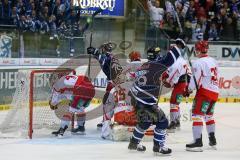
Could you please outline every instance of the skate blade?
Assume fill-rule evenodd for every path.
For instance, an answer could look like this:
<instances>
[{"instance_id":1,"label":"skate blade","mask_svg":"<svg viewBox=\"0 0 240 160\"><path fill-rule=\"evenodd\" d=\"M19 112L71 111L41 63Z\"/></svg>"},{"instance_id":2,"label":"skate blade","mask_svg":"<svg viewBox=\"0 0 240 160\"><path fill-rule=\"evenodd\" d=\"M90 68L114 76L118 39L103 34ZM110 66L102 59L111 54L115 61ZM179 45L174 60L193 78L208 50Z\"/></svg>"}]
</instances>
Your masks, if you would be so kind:
<instances>
[{"instance_id":1,"label":"skate blade","mask_svg":"<svg viewBox=\"0 0 240 160\"><path fill-rule=\"evenodd\" d=\"M145 153L145 151L140 151L132 149L128 149L129 153Z\"/></svg>"},{"instance_id":2,"label":"skate blade","mask_svg":"<svg viewBox=\"0 0 240 160\"><path fill-rule=\"evenodd\" d=\"M217 150L217 149L216 145L212 146L208 146L207 149L208 150Z\"/></svg>"},{"instance_id":3,"label":"skate blade","mask_svg":"<svg viewBox=\"0 0 240 160\"><path fill-rule=\"evenodd\" d=\"M52 133L52 136L57 137L61 135Z\"/></svg>"},{"instance_id":4,"label":"skate blade","mask_svg":"<svg viewBox=\"0 0 240 160\"><path fill-rule=\"evenodd\" d=\"M111 135L107 136L102 136L100 137L104 140L107 140L114 141L113 136Z\"/></svg>"},{"instance_id":5,"label":"skate blade","mask_svg":"<svg viewBox=\"0 0 240 160\"><path fill-rule=\"evenodd\" d=\"M57 135L57 138L61 139L64 138L63 135Z\"/></svg>"},{"instance_id":6,"label":"skate blade","mask_svg":"<svg viewBox=\"0 0 240 160\"><path fill-rule=\"evenodd\" d=\"M188 148L187 146L186 151L195 152L203 152L203 151L202 147Z\"/></svg>"},{"instance_id":7,"label":"skate blade","mask_svg":"<svg viewBox=\"0 0 240 160\"><path fill-rule=\"evenodd\" d=\"M154 152L154 156L158 156L163 157L171 156L171 153L167 154L165 154L158 152Z\"/></svg>"},{"instance_id":8,"label":"skate blade","mask_svg":"<svg viewBox=\"0 0 240 160\"><path fill-rule=\"evenodd\" d=\"M84 132L71 132L72 135L86 135L86 133Z\"/></svg>"}]
</instances>

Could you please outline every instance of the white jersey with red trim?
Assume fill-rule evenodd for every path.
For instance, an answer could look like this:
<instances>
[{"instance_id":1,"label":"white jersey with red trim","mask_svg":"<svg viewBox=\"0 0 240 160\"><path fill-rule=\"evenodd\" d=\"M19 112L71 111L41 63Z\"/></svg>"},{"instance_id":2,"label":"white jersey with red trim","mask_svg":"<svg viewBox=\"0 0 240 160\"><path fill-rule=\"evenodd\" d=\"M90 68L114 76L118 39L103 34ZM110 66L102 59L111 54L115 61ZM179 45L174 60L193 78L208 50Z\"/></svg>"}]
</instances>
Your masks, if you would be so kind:
<instances>
[{"instance_id":1,"label":"white jersey with red trim","mask_svg":"<svg viewBox=\"0 0 240 160\"><path fill-rule=\"evenodd\" d=\"M52 105L57 105L61 100L66 99L71 100L72 98L73 90L76 83L78 79L78 76L72 75L70 76L63 76L58 80L54 83L52 91L51 102Z\"/></svg>"},{"instance_id":2,"label":"white jersey with red trim","mask_svg":"<svg viewBox=\"0 0 240 160\"><path fill-rule=\"evenodd\" d=\"M113 93L114 97L114 102L116 103L115 112L116 113L120 111L128 110L128 108L132 108L130 101L130 96L129 98L128 93L132 85L135 80L136 76L137 78L136 71L141 67L142 63L141 61L133 61L129 63L124 70L123 73L126 78L124 83L119 84L115 86Z\"/></svg>"},{"instance_id":3,"label":"white jersey with red trim","mask_svg":"<svg viewBox=\"0 0 240 160\"><path fill-rule=\"evenodd\" d=\"M79 99L80 100L88 101L90 100L94 97L95 93L94 87L91 82L86 76L82 75L77 75L79 76L73 75L66 75L68 76L63 76L57 81L54 83L52 91L51 104L54 105L58 104L61 100L66 99L70 100L72 101L71 105L73 106L71 107L77 107Z\"/></svg>"},{"instance_id":4,"label":"white jersey with red trim","mask_svg":"<svg viewBox=\"0 0 240 160\"><path fill-rule=\"evenodd\" d=\"M168 79L167 77L166 82L170 84L172 87L173 85L178 83L179 79L182 75L189 74L190 76L191 72L191 71L185 59L181 57L179 57L173 65L167 69Z\"/></svg>"},{"instance_id":5,"label":"white jersey with red trim","mask_svg":"<svg viewBox=\"0 0 240 160\"><path fill-rule=\"evenodd\" d=\"M131 104L131 98L128 94L131 87L136 77L137 77L136 72L142 65L142 62L140 61L133 61L128 64L123 72L125 72L126 80L128 80L123 83L115 86L113 93L115 105L114 112L114 121L119 123L120 124L132 125L135 124L135 120L132 120L132 118L127 118L128 117L134 116L135 113L134 108ZM126 118L127 119L127 123L126 120Z\"/></svg>"},{"instance_id":6,"label":"white jersey with red trim","mask_svg":"<svg viewBox=\"0 0 240 160\"><path fill-rule=\"evenodd\" d=\"M199 90L204 89L202 90L209 91L209 93L214 93L218 94L219 93L218 80L219 76L218 78L218 66L216 60L206 55L195 61L194 60L193 67L193 74L195 75ZM189 88L190 90L194 90L196 88L195 83L193 78L192 77L190 81Z\"/></svg>"},{"instance_id":7,"label":"white jersey with red trim","mask_svg":"<svg viewBox=\"0 0 240 160\"><path fill-rule=\"evenodd\" d=\"M53 85L53 89L58 92L63 92L67 90L70 91L72 91L78 79L78 76L74 75L66 75L68 76L63 76Z\"/></svg>"}]
</instances>

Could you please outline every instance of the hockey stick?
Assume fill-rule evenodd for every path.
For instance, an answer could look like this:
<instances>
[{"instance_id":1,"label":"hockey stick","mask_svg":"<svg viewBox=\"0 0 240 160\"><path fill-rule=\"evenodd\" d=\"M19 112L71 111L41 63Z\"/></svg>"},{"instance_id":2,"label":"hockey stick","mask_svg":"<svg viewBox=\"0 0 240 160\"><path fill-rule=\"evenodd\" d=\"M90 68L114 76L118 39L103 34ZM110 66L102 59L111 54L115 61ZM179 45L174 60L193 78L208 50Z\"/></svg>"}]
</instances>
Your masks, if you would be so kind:
<instances>
[{"instance_id":1,"label":"hockey stick","mask_svg":"<svg viewBox=\"0 0 240 160\"><path fill-rule=\"evenodd\" d=\"M101 8L99 9L92 14L91 21L92 25L91 23L91 30L90 33L91 31L90 38L90 47L92 47L93 32L93 28L94 20L95 16L102 12L103 11ZM89 55L88 71L88 76L90 79L91 65L91 55Z\"/></svg>"},{"instance_id":2,"label":"hockey stick","mask_svg":"<svg viewBox=\"0 0 240 160\"><path fill-rule=\"evenodd\" d=\"M192 63L190 57L192 53L189 48L189 47L186 46L187 52L187 58L189 65L190 65L193 77L195 86L198 91L199 88L196 77L195 77L193 68Z\"/></svg>"},{"instance_id":3,"label":"hockey stick","mask_svg":"<svg viewBox=\"0 0 240 160\"><path fill-rule=\"evenodd\" d=\"M172 3L172 8L174 11L175 17L176 15L177 22L179 27L180 33L183 33L183 31L179 18L178 14L176 10L173 5Z\"/></svg>"}]
</instances>

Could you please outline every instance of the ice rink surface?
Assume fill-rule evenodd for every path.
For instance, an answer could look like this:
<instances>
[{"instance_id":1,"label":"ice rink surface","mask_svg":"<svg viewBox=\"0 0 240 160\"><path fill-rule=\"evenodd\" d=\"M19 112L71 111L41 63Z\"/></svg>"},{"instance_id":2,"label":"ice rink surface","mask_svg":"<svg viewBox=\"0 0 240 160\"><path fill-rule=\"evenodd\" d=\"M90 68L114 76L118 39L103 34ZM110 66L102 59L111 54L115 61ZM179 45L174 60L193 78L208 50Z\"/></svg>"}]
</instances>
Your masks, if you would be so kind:
<instances>
[{"instance_id":1,"label":"ice rink surface","mask_svg":"<svg viewBox=\"0 0 240 160\"><path fill-rule=\"evenodd\" d=\"M174 133L169 134L167 144L173 151L171 156L154 156L152 150L152 142L142 142L147 148L146 153L130 152L127 150L128 142L114 142L106 140L102 140L100 137L100 131L97 132L96 125L101 119L92 120L86 123L86 135L72 135L68 132L65 137L61 139L51 136L49 130L49 136L39 137L35 137L31 140L27 139L16 139L0 138L0 160L87 160L92 159L96 160L101 159L108 159L135 160L148 159L155 160L153 159L172 160L191 160L189 159L198 160L240 160L240 104L238 103L233 104L229 103L219 103L216 105L215 112L216 125L217 150L209 150L208 145L208 140L205 127L203 131L204 151L200 153L189 152L185 151L185 144L192 141L191 124L188 113L190 105L182 104L181 106L183 114L181 122L182 126L181 130ZM161 104L166 112L168 111L168 104Z\"/></svg>"}]
</instances>

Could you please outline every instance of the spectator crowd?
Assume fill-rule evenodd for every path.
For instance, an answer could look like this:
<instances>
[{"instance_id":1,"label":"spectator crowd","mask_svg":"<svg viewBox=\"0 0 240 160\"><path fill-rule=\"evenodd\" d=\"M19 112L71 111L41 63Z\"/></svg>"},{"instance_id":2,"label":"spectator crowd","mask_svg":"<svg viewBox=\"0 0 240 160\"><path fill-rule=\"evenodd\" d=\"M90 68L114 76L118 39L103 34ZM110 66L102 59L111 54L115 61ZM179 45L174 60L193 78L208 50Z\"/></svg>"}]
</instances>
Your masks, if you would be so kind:
<instances>
[{"instance_id":1,"label":"spectator crowd","mask_svg":"<svg viewBox=\"0 0 240 160\"><path fill-rule=\"evenodd\" d=\"M240 40L240 0L147 0L147 5L149 10L152 26L156 28L167 29L172 29L179 32L183 32L186 37L186 40L201 40L203 39L211 41L225 40L232 41Z\"/></svg>"},{"instance_id":2,"label":"spectator crowd","mask_svg":"<svg viewBox=\"0 0 240 160\"><path fill-rule=\"evenodd\" d=\"M80 23L80 6L73 6L73 0L1 0L0 5L0 24L9 25L16 25L17 27L22 33L27 32L31 32L43 34L49 34L50 40L55 40L57 44L56 51L58 55L60 54L58 40L60 35L66 37L70 39L70 50L72 57L74 52L75 52L73 44L73 38L70 37L76 37L81 35L88 27L88 23Z\"/></svg>"},{"instance_id":3,"label":"spectator crowd","mask_svg":"<svg viewBox=\"0 0 240 160\"><path fill-rule=\"evenodd\" d=\"M137 0L146 3L149 11L151 27L149 37L158 36L154 30L159 29L170 30L175 36L177 32L182 32L186 37L185 41L193 40L193 41L205 39L212 41L240 41L240 0ZM75 51L74 46L74 37L80 38L89 26L89 24L85 18L81 16L81 22L80 19L80 7L73 5L73 0L0 0L0 25L16 25L21 34L28 33L38 33L41 35L48 35L47 39L54 41L54 47L58 56L60 55L59 46L60 48L59 38L62 37L69 39L69 46L70 56L72 56ZM138 2L130 0L126 2ZM21 44L20 42L20 48L24 48ZM81 0L78 0L79 5Z\"/></svg>"}]
</instances>

